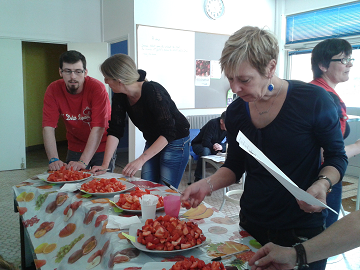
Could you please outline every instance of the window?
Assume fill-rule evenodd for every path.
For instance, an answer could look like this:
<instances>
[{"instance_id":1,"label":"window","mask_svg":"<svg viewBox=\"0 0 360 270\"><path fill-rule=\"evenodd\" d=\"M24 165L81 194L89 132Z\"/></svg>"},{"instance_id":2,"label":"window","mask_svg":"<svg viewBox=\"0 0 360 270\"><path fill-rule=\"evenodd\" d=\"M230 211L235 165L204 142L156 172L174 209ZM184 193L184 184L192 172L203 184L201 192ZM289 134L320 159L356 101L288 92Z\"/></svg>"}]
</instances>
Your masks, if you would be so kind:
<instances>
[{"instance_id":1,"label":"window","mask_svg":"<svg viewBox=\"0 0 360 270\"><path fill-rule=\"evenodd\" d=\"M351 3L327 8L289 16L286 19L286 44L305 42L335 37L339 38L352 36L360 34L360 5L359 1L354 3Z\"/></svg>"},{"instance_id":2,"label":"window","mask_svg":"<svg viewBox=\"0 0 360 270\"><path fill-rule=\"evenodd\" d=\"M350 71L349 79L347 82L339 83L336 87L336 91L345 103L347 107L360 107L360 49L355 47L353 50L352 56L355 60L352 67ZM313 78L311 67L311 53L310 49L305 51L301 51L294 53L289 53L290 63L290 79L295 80L299 80L307 82L310 82Z\"/></svg>"}]
</instances>

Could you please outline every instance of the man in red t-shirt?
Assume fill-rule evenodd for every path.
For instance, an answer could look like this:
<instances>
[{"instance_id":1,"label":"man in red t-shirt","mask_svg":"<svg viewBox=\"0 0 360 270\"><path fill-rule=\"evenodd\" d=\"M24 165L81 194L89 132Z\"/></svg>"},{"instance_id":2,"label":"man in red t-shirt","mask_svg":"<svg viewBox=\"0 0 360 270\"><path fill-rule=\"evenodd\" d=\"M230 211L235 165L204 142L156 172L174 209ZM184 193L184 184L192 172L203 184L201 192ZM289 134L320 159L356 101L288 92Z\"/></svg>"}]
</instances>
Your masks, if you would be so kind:
<instances>
[{"instance_id":1,"label":"man in red t-shirt","mask_svg":"<svg viewBox=\"0 0 360 270\"><path fill-rule=\"evenodd\" d=\"M108 94L103 83L91 77L87 76L86 61L85 57L79 52L75 51L67 51L60 56L60 62L59 73L62 78L50 84L47 89L44 97L43 118L43 134L45 150L49 160L49 170L59 170L61 166L66 165L69 169L71 166L74 170L87 169L93 166L102 164L106 144L108 123L111 116L111 108ZM68 151L65 163L59 159L56 142L55 131L58 121L60 115L63 119L67 130L66 136L68 141ZM115 164L115 152L109 170L113 171Z\"/></svg>"}]
</instances>

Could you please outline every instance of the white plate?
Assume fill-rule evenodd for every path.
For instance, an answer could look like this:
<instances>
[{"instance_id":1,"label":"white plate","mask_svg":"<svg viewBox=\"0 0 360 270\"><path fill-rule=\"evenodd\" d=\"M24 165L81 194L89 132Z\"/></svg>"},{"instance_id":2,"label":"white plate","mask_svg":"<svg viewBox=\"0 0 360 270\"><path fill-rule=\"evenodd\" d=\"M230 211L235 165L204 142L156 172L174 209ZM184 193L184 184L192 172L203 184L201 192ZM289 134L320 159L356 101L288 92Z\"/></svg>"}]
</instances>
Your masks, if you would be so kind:
<instances>
[{"instance_id":1,"label":"white plate","mask_svg":"<svg viewBox=\"0 0 360 270\"><path fill-rule=\"evenodd\" d=\"M147 270L162 269L164 268L168 270L169 269L177 262L173 261L175 262L149 262L144 265L141 269L142 270Z\"/></svg>"},{"instance_id":2,"label":"white plate","mask_svg":"<svg viewBox=\"0 0 360 270\"><path fill-rule=\"evenodd\" d=\"M78 188L84 193L94 195L113 195L125 192L135 187L135 185L129 182L123 181L124 180L115 179L125 185L127 187L123 190L114 192L102 193L93 193L87 192L81 189L81 187ZM102 179L100 178L99 178L97 179ZM108 179L107 177L106 179ZM111 179L110 177L109 179Z\"/></svg>"},{"instance_id":3,"label":"white plate","mask_svg":"<svg viewBox=\"0 0 360 270\"><path fill-rule=\"evenodd\" d=\"M37 175L37 176L39 179L44 181L48 183L55 184L59 184L72 183L76 183L84 181L89 179L94 176L90 173L88 172L84 172L87 173L91 174L90 176L79 180L69 181L61 181L57 182L49 181L46 179L48 178L50 174L49 173L45 173L40 175Z\"/></svg>"},{"instance_id":4,"label":"white plate","mask_svg":"<svg viewBox=\"0 0 360 270\"><path fill-rule=\"evenodd\" d=\"M116 204L113 205L120 209L127 212L136 213L140 213L141 215L141 210L132 210L121 208L120 206L116 205L117 201L118 202L120 195L118 194L114 196L113 201ZM164 207L160 207L155 209L157 210L155 211L159 211L164 209ZM155 191L154 193L150 193L155 195ZM162 196L163 195L157 194L158 195Z\"/></svg>"},{"instance_id":5,"label":"white plate","mask_svg":"<svg viewBox=\"0 0 360 270\"><path fill-rule=\"evenodd\" d=\"M137 242L130 242L138 249L145 252L156 253L172 253L188 251L189 250L200 247L205 244L206 244L207 241L202 242L200 245L198 245L191 247L187 249L182 249L169 251L159 250L150 250L146 248L146 246ZM137 223L138 224L134 224L130 225L129 231L129 235L134 236L136 240L137 238L137 230L139 229L141 230L144 225L145 224L141 224ZM158 268L161 269L163 268Z\"/></svg>"}]
</instances>

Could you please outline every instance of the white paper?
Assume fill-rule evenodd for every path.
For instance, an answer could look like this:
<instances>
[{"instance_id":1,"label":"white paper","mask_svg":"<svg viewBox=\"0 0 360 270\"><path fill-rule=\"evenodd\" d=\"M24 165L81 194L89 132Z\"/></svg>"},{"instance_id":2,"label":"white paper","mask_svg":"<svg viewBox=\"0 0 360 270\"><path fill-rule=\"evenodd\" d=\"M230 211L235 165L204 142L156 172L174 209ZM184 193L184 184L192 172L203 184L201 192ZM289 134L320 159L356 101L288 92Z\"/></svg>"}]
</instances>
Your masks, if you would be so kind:
<instances>
[{"instance_id":1,"label":"white paper","mask_svg":"<svg viewBox=\"0 0 360 270\"><path fill-rule=\"evenodd\" d=\"M215 162L225 162L225 156L217 155L209 155L207 156L202 156L202 158L205 158L211 160Z\"/></svg>"},{"instance_id":2,"label":"white paper","mask_svg":"<svg viewBox=\"0 0 360 270\"><path fill-rule=\"evenodd\" d=\"M141 223L140 218L139 220L138 216L126 217L122 217L113 215L109 215L108 220L108 224L107 222L106 228L111 229L128 229L132 224Z\"/></svg>"},{"instance_id":3,"label":"white paper","mask_svg":"<svg viewBox=\"0 0 360 270\"><path fill-rule=\"evenodd\" d=\"M310 194L301 189L288 177L270 160L244 135L240 130L237 137L237 141L240 147L255 158L258 162L268 170L287 190L297 199L305 202L309 204L328 208L332 211L337 214L338 213L325 204L314 197Z\"/></svg>"}]
</instances>

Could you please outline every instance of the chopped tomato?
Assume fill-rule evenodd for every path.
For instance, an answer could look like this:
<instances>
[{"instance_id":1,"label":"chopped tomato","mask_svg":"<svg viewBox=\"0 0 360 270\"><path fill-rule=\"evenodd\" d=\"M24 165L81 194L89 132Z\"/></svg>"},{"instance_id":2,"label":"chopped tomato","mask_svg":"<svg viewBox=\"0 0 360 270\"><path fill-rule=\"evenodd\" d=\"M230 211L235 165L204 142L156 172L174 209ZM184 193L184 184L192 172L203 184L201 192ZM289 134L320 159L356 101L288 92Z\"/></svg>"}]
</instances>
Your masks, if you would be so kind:
<instances>
[{"instance_id":1,"label":"chopped tomato","mask_svg":"<svg viewBox=\"0 0 360 270\"><path fill-rule=\"evenodd\" d=\"M85 183L81 185L81 190L83 190L90 193L111 193L119 191L126 189L126 185L123 184L119 181L114 178L108 179L103 178L99 179L93 179L92 181Z\"/></svg>"},{"instance_id":2,"label":"chopped tomato","mask_svg":"<svg viewBox=\"0 0 360 270\"><path fill-rule=\"evenodd\" d=\"M129 193L125 194L120 194L118 202L115 204L124 209L133 210L141 210L141 207L139 198L146 194L150 194L150 191L146 189L144 190L143 190L138 187L134 187L136 188ZM157 209L164 206L164 202L163 197L159 195L154 195L158 197Z\"/></svg>"},{"instance_id":3,"label":"chopped tomato","mask_svg":"<svg viewBox=\"0 0 360 270\"><path fill-rule=\"evenodd\" d=\"M65 166L62 166L59 171L54 171L48 176L47 181L54 182L59 182L74 181L83 179L91 176L91 174L80 171L74 171L72 167L68 171Z\"/></svg>"}]
</instances>

